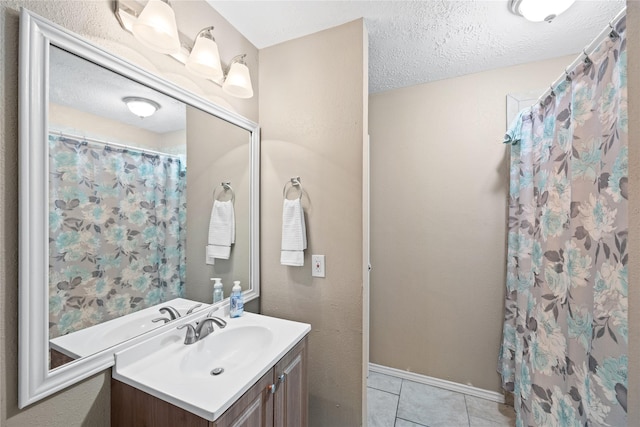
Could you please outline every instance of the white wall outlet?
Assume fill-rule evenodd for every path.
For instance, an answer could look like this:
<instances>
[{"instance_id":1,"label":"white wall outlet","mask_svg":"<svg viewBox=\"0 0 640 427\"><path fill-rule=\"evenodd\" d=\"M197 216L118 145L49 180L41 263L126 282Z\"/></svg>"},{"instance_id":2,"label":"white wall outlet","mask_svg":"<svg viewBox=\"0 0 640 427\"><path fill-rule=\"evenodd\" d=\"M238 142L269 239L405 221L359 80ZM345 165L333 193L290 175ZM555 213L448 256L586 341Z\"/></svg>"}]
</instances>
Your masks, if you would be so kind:
<instances>
[{"instance_id":1,"label":"white wall outlet","mask_svg":"<svg viewBox=\"0 0 640 427\"><path fill-rule=\"evenodd\" d=\"M323 255L312 255L312 277L325 277L325 256Z\"/></svg>"}]
</instances>

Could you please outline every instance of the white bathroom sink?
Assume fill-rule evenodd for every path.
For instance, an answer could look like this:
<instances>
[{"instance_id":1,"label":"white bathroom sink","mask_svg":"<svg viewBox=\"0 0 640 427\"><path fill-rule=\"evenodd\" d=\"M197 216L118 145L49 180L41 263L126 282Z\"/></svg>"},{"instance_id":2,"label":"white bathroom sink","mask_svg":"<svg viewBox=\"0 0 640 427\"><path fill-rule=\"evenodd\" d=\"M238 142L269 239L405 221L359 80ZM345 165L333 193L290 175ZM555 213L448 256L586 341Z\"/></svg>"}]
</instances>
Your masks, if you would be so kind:
<instances>
[{"instance_id":1,"label":"white bathroom sink","mask_svg":"<svg viewBox=\"0 0 640 427\"><path fill-rule=\"evenodd\" d=\"M186 328L179 330L172 328L139 344L117 353L115 366L112 371L113 378L193 413L210 421L214 421L272 367L310 331L310 325L246 312L241 318L224 318L228 325L223 329L214 324L214 331L196 343L188 345L184 343ZM180 320L176 325L186 323ZM211 373L216 370L216 375Z\"/></svg>"},{"instance_id":2,"label":"white bathroom sink","mask_svg":"<svg viewBox=\"0 0 640 427\"><path fill-rule=\"evenodd\" d=\"M234 370L241 369L245 366L249 366L259 359L262 349L268 348L274 339L274 335L272 331L262 326L252 325L248 325L222 329L189 346L185 349L185 353L180 362L180 370L184 375L199 377L209 374L213 369L222 368L227 375L231 374Z\"/></svg>"}]
</instances>

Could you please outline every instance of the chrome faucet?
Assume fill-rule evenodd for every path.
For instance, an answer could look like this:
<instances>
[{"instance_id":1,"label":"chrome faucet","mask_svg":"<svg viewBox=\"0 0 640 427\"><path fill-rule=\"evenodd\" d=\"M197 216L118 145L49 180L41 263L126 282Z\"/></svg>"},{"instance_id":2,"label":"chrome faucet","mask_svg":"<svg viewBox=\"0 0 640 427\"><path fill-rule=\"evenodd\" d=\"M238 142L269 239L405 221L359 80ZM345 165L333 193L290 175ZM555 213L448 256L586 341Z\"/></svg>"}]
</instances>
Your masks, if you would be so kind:
<instances>
[{"instance_id":1,"label":"chrome faucet","mask_svg":"<svg viewBox=\"0 0 640 427\"><path fill-rule=\"evenodd\" d=\"M164 314L166 312L169 316L171 320L174 320L181 317L180 313L174 308L170 306L160 307L159 311Z\"/></svg>"},{"instance_id":2,"label":"chrome faucet","mask_svg":"<svg viewBox=\"0 0 640 427\"><path fill-rule=\"evenodd\" d=\"M217 321L215 322L220 328L224 328L227 324L227 322L221 318L213 315L217 310L218 312L219 307L214 307L207 315L207 317L210 318L214 319Z\"/></svg>"},{"instance_id":3,"label":"chrome faucet","mask_svg":"<svg viewBox=\"0 0 640 427\"><path fill-rule=\"evenodd\" d=\"M196 327L190 324L184 324L177 327L178 330L182 329L186 327L187 329L184 344L188 345L193 344L202 339L214 331L213 323L217 324L220 328L224 328L226 326L226 322L220 318L214 317L207 317L202 320L196 324Z\"/></svg>"}]
</instances>

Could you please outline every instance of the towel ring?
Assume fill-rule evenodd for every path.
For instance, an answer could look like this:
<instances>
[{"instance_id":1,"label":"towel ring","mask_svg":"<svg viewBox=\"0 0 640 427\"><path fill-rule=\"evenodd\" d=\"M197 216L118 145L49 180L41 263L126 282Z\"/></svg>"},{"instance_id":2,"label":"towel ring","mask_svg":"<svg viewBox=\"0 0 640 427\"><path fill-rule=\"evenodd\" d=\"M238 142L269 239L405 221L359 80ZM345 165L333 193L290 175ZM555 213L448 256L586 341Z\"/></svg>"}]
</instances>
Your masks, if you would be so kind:
<instances>
[{"instance_id":1,"label":"towel ring","mask_svg":"<svg viewBox=\"0 0 640 427\"><path fill-rule=\"evenodd\" d=\"M235 204L235 193L232 187L230 182L222 182L219 186L215 187L213 193L213 199L216 200L216 191L220 186L224 190L220 194L225 193L228 191L232 192L231 193L231 202Z\"/></svg>"},{"instance_id":2,"label":"towel ring","mask_svg":"<svg viewBox=\"0 0 640 427\"><path fill-rule=\"evenodd\" d=\"M286 182L283 188L283 196L286 200L287 189L287 185L291 185L291 188L298 187L299 187L299 197L301 200L303 193L303 188L301 182L300 177L293 177L290 179L291 180Z\"/></svg>"}]
</instances>

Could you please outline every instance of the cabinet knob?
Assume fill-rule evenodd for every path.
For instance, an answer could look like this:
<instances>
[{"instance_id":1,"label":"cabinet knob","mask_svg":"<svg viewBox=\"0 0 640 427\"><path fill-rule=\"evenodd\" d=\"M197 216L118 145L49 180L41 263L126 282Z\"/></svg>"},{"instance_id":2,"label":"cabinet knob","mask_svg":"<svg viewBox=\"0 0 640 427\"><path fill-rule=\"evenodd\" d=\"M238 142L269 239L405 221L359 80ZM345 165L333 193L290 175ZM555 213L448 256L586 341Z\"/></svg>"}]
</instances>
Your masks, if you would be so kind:
<instances>
[{"instance_id":1,"label":"cabinet knob","mask_svg":"<svg viewBox=\"0 0 640 427\"><path fill-rule=\"evenodd\" d=\"M267 391L272 394L275 394L277 390L279 384L280 384L285 382L286 374L282 373L279 377L278 375L277 381L275 384L271 384L267 386Z\"/></svg>"}]
</instances>

